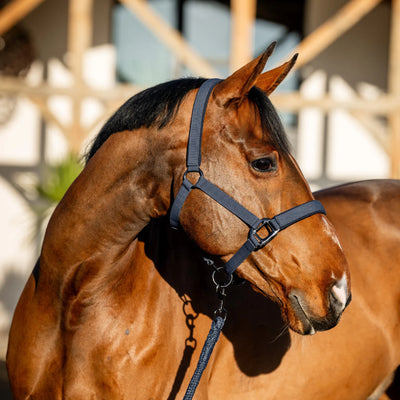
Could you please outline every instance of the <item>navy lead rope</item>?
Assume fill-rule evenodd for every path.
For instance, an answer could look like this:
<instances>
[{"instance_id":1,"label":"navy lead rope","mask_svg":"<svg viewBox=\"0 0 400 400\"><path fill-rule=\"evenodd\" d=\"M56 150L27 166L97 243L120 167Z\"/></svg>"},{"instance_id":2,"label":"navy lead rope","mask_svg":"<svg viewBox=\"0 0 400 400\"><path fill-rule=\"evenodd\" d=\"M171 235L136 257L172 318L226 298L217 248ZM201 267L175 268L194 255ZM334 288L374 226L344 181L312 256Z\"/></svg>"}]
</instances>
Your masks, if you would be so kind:
<instances>
[{"instance_id":1,"label":"navy lead rope","mask_svg":"<svg viewBox=\"0 0 400 400\"><path fill-rule=\"evenodd\" d=\"M181 187L172 205L170 212L170 226L178 229L181 209L192 189L199 189L205 193L235 215L249 227L248 239L224 266L229 277L237 268L252 252L262 248L268 243L282 230L293 224L318 213L326 214L325 209L319 201L313 200L294 207L271 218L264 218L260 219L223 191L205 178L201 169L201 144L204 118L209 98L213 88L221 80L217 79L211 79L205 81L200 87L196 96L193 107L188 141L186 165L187 169L184 174ZM225 319L218 315L212 323L210 331L205 343L196 369L183 400L191 400L202 375L210 357L213 349L223 327ZM198 181L193 185L187 178L187 173L194 172L199 175ZM260 232L262 228L268 232L265 237Z\"/></svg>"},{"instance_id":2,"label":"navy lead rope","mask_svg":"<svg viewBox=\"0 0 400 400\"><path fill-rule=\"evenodd\" d=\"M185 394L183 400L191 400L193 397L198 385L202 375L207 365L215 345L219 338L220 334L225 322L224 318L218 315L212 322L211 327L206 340L203 346L196 369L192 377Z\"/></svg>"}]
</instances>

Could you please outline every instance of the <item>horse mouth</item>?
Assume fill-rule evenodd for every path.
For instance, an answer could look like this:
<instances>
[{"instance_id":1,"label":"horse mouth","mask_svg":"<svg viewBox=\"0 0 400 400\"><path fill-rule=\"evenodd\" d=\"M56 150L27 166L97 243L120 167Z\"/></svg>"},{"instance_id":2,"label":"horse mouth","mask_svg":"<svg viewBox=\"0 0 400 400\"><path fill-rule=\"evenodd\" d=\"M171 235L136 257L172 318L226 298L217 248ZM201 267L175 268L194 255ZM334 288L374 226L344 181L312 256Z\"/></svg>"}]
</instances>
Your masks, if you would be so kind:
<instances>
[{"instance_id":1,"label":"horse mouth","mask_svg":"<svg viewBox=\"0 0 400 400\"><path fill-rule=\"evenodd\" d=\"M301 303L297 295L291 293L289 296L290 303L296 317L300 321L302 329L301 330L296 327L292 327L293 330L303 335L313 335L317 332Z\"/></svg>"},{"instance_id":2,"label":"horse mouth","mask_svg":"<svg viewBox=\"0 0 400 400\"><path fill-rule=\"evenodd\" d=\"M337 325L344 310L351 301L351 294L348 298L344 308L339 311L334 309L330 305L327 314L323 317L313 317L307 312L307 308L301 298L295 294L290 294L289 297L290 304L297 322L290 324L292 329L296 332L303 335L313 335L319 331L325 331L331 329Z\"/></svg>"}]
</instances>

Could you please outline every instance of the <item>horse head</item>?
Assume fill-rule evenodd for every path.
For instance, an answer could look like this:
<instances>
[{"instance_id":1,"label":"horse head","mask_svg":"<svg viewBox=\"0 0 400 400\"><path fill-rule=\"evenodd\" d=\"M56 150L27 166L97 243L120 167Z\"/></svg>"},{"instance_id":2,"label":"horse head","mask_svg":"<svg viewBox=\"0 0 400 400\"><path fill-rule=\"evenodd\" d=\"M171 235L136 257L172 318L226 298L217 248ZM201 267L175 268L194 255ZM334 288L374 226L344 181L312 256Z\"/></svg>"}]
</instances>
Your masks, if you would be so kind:
<instances>
[{"instance_id":1,"label":"horse head","mask_svg":"<svg viewBox=\"0 0 400 400\"><path fill-rule=\"evenodd\" d=\"M129 99L110 119L101 130L90 151L86 167L56 211L56 216L48 229L51 234L59 226L58 219L76 221L71 229L85 219L84 230L80 236L75 233L70 259L86 259L90 253L92 261L100 263L119 254L130 254L127 250L139 233L152 219L171 213L183 182L187 185L199 180L199 172L185 171L189 129L192 124L191 116L196 97L204 83L205 79L183 79L162 84L146 90ZM263 54L228 77L211 87L200 121L202 136L198 149L201 160L201 171L215 190L223 192L255 216L266 219L313 200L311 191L289 150L288 142L280 120L268 97L284 78L295 62L295 57L278 68L263 73L264 67L275 45L271 45ZM252 253L237 269L237 273L252 284L254 288L277 302L292 329L304 335L331 328L337 323L350 297L350 281L347 263L333 227L325 216L319 212L288 227L261 249ZM248 238L249 230L242 221L201 190L191 190L179 210L178 218L182 227L204 252L225 262L231 258ZM105 254L110 242L115 252ZM260 228L259 236L263 236L266 227ZM54 235L48 234L47 247ZM82 255L76 253L75 248L81 248ZM100 244L95 237L103 237ZM102 214L101 225L97 217Z\"/></svg>"},{"instance_id":2,"label":"horse head","mask_svg":"<svg viewBox=\"0 0 400 400\"><path fill-rule=\"evenodd\" d=\"M278 68L262 73L267 60L274 48L272 44L266 52L225 79L216 84L210 96L205 113L201 149L201 170L206 178L256 216L271 217L314 199L311 191L292 155L281 122L268 97L284 78L295 63L296 56ZM294 331L303 334L312 334L317 331L329 329L336 325L350 298L350 281L347 263L333 226L325 215L318 213L291 225L260 250L253 252L237 269L238 275L251 283L255 289L279 303L283 316ZM227 262L247 239L249 231L245 224L231 212L216 202L201 190L193 190L187 197L180 214L180 223L188 235L207 253ZM177 195L184 173L184 162L180 157L174 169L173 196ZM186 130L178 153L183 157L187 139ZM198 173L186 171L187 179L194 183L198 178ZM191 105L194 97L189 97Z\"/></svg>"}]
</instances>

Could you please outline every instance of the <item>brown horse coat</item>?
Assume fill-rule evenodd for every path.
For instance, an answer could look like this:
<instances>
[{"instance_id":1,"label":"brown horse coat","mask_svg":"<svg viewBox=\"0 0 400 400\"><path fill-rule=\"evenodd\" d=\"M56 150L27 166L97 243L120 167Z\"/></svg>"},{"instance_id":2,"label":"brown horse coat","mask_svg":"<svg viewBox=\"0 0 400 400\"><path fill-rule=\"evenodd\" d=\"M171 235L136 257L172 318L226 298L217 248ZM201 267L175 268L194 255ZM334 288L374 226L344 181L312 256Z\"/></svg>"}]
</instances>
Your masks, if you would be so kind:
<instances>
[{"instance_id":1,"label":"brown horse coat","mask_svg":"<svg viewBox=\"0 0 400 400\"><path fill-rule=\"evenodd\" d=\"M204 252L219 262L228 260L246 239L248 230L234 216L197 191L189 196L182 210L180 221L184 231L172 232L165 217L182 181L188 129L195 91L193 86L173 107L170 121L134 122L137 115L117 113L99 134L107 136L56 209L49 223L41 252L39 273L29 278L16 309L10 334L7 362L14 399L166 399L181 398L193 370L216 307L215 287L211 284L209 267L202 260ZM331 222L323 215L314 215L284 230L267 246L251 255L236 272L249 283L233 287L228 298L229 319L196 395L198 399L316 399L366 399L393 372L399 362L396 330L398 322L398 291L389 285L395 281L399 233L398 208L391 198L400 191L395 182L352 185L319 194L338 230L343 250ZM272 51L270 47L265 53L216 86L209 102L204 122L202 168L208 178L256 215L271 216L313 199L312 194L299 169L287 150L280 123L267 98L256 85L269 94L286 75L295 60L262 74L265 63ZM133 104L150 114L160 98L175 95L171 87L162 85L128 101L121 111ZM300 336L287 328L305 335L331 328L338 322L350 292L350 277L346 254L355 277L354 300L335 329L312 336ZM180 81L176 86L194 81Z\"/></svg>"}]
</instances>

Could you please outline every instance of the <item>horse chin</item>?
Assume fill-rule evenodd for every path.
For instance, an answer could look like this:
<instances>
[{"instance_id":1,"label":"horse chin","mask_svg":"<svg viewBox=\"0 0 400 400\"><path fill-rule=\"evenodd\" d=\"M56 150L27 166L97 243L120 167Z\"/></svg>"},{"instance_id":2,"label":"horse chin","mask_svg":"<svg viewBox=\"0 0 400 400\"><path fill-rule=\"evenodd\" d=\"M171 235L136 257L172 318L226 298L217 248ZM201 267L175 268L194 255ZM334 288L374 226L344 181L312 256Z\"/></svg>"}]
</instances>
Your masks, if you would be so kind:
<instances>
[{"instance_id":1,"label":"horse chin","mask_svg":"<svg viewBox=\"0 0 400 400\"><path fill-rule=\"evenodd\" d=\"M295 332L301 335L306 336L311 336L315 334L318 331L308 319L298 319L294 322L289 322L289 327Z\"/></svg>"}]
</instances>

